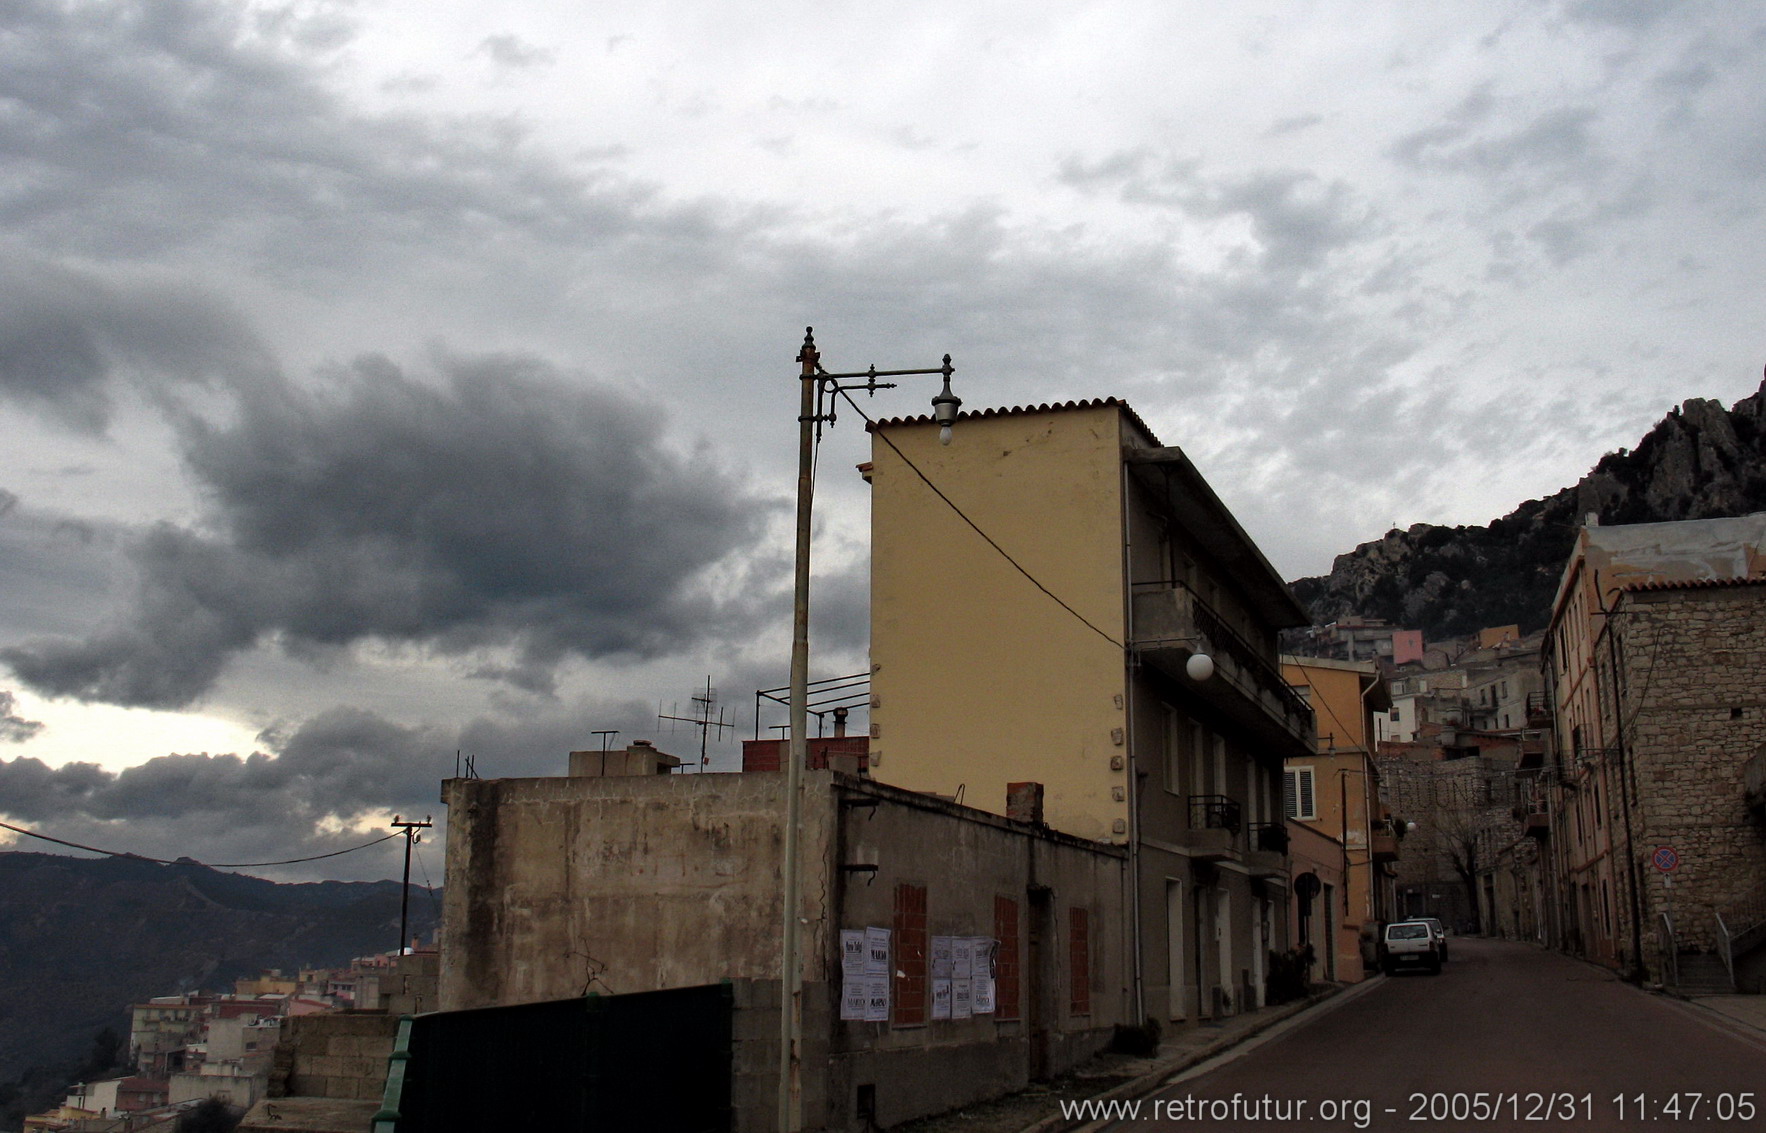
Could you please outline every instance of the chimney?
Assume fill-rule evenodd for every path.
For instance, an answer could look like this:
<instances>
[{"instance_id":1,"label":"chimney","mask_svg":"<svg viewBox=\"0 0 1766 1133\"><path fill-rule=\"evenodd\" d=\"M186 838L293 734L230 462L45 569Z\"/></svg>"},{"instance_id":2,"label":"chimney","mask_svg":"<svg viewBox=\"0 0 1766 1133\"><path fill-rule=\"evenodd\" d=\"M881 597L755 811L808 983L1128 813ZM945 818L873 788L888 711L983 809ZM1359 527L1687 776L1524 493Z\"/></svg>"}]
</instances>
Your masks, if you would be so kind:
<instances>
[{"instance_id":1,"label":"chimney","mask_svg":"<svg viewBox=\"0 0 1766 1133\"><path fill-rule=\"evenodd\" d=\"M834 738L844 738L846 734L846 726L849 710L846 706L838 706L833 709L834 725Z\"/></svg>"},{"instance_id":2,"label":"chimney","mask_svg":"<svg viewBox=\"0 0 1766 1133\"><path fill-rule=\"evenodd\" d=\"M1016 782L1007 784L1006 814L1009 819L1038 826L1044 825L1044 785L1038 782Z\"/></svg>"}]
</instances>

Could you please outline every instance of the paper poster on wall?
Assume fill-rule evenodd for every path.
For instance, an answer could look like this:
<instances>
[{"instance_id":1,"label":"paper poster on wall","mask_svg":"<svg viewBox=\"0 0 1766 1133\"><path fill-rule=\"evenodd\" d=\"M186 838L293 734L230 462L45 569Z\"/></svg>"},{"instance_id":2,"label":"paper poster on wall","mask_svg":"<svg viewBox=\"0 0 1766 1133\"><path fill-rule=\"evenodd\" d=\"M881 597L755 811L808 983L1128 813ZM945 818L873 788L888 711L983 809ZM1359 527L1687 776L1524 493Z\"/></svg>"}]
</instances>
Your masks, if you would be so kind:
<instances>
[{"instance_id":1,"label":"paper poster on wall","mask_svg":"<svg viewBox=\"0 0 1766 1133\"><path fill-rule=\"evenodd\" d=\"M972 979L972 1003L971 1010L974 1015L989 1015L995 1013L995 981L992 977L978 976Z\"/></svg>"},{"instance_id":2,"label":"paper poster on wall","mask_svg":"<svg viewBox=\"0 0 1766 1133\"><path fill-rule=\"evenodd\" d=\"M866 935L866 929L841 929L840 934L842 953L842 971L845 976L863 975L867 972L868 954Z\"/></svg>"},{"instance_id":3,"label":"paper poster on wall","mask_svg":"<svg viewBox=\"0 0 1766 1133\"><path fill-rule=\"evenodd\" d=\"M969 979L973 974L973 937L957 937L952 939L952 979Z\"/></svg>"},{"instance_id":4,"label":"paper poster on wall","mask_svg":"<svg viewBox=\"0 0 1766 1133\"><path fill-rule=\"evenodd\" d=\"M996 974L993 964L997 943L992 937L974 937L972 941L972 975L977 978L986 976L990 977Z\"/></svg>"},{"instance_id":5,"label":"paper poster on wall","mask_svg":"<svg viewBox=\"0 0 1766 1133\"><path fill-rule=\"evenodd\" d=\"M951 1019L956 1020L969 1019L972 1013L972 979L953 979L952 984L952 1002Z\"/></svg>"},{"instance_id":6,"label":"paper poster on wall","mask_svg":"<svg viewBox=\"0 0 1766 1133\"><path fill-rule=\"evenodd\" d=\"M932 984L932 1007L931 1018L935 1020L947 1020L951 1018L952 1004L952 981L948 979L933 979Z\"/></svg>"},{"instance_id":7,"label":"paper poster on wall","mask_svg":"<svg viewBox=\"0 0 1766 1133\"><path fill-rule=\"evenodd\" d=\"M887 976L890 972L890 929L875 927L868 927L864 930L867 948L866 973L872 976Z\"/></svg>"},{"instance_id":8,"label":"paper poster on wall","mask_svg":"<svg viewBox=\"0 0 1766 1133\"><path fill-rule=\"evenodd\" d=\"M869 980L861 975L848 975L843 983L839 1018L844 1021L862 1021L866 1019L869 987Z\"/></svg>"},{"instance_id":9,"label":"paper poster on wall","mask_svg":"<svg viewBox=\"0 0 1766 1133\"><path fill-rule=\"evenodd\" d=\"M865 1020L875 1022L887 1022L889 1017L890 989L891 980L886 976L865 976L866 993Z\"/></svg>"},{"instance_id":10,"label":"paper poster on wall","mask_svg":"<svg viewBox=\"0 0 1766 1133\"><path fill-rule=\"evenodd\" d=\"M931 940L931 978L938 980L947 980L952 978L952 948L953 938L946 936L933 936Z\"/></svg>"}]
</instances>

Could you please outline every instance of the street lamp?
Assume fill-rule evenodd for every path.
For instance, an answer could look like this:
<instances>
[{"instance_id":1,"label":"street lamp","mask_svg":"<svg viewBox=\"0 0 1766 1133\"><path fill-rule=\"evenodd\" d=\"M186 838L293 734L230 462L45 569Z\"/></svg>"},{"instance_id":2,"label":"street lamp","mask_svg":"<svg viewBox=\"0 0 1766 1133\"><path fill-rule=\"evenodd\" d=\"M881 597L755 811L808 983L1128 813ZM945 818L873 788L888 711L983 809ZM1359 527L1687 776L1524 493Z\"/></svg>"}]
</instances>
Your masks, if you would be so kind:
<instances>
[{"instance_id":1,"label":"street lamp","mask_svg":"<svg viewBox=\"0 0 1766 1133\"><path fill-rule=\"evenodd\" d=\"M778 1107L780 1133L796 1133L801 1125L802 964L800 954L799 877L802 773L807 764L809 570L815 453L823 424L833 425L836 415L833 398L862 388L869 396L896 383L876 381L880 377L942 374L944 387L932 400L934 421L939 425L940 443L948 445L961 403L949 386L953 368L947 353L940 368L879 371L873 365L863 372L829 373L822 368L812 329L808 326L797 360L801 366L800 435L797 497L792 656L790 670L790 734L786 777L787 809L783 872L780 1053Z\"/></svg>"}]
</instances>

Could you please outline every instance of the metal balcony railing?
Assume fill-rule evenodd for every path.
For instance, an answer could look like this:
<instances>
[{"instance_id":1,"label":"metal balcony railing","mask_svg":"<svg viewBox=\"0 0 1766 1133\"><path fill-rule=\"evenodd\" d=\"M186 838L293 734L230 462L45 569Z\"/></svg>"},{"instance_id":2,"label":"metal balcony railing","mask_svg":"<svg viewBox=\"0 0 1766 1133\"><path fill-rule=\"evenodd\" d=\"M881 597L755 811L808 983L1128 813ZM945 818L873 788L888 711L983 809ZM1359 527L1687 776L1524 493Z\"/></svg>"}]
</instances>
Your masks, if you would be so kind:
<instances>
[{"instance_id":1,"label":"metal balcony railing","mask_svg":"<svg viewBox=\"0 0 1766 1133\"><path fill-rule=\"evenodd\" d=\"M1253 823L1250 828L1251 846L1254 850L1284 854L1288 851L1290 838L1284 822Z\"/></svg>"},{"instance_id":2,"label":"metal balcony railing","mask_svg":"<svg viewBox=\"0 0 1766 1133\"><path fill-rule=\"evenodd\" d=\"M1190 811L1190 824L1192 828L1224 829L1236 835L1242 827L1242 813L1240 803L1224 795L1194 795L1189 797Z\"/></svg>"},{"instance_id":3,"label":"metal balcony railing","mask_svg":"<svg viewBox=\"0 0 1766 1133\"><path fill-rule=\"evenodd\" d=\"M1312 707L1284 679L1269 650L1261 649L1246 639L1183 581L1164 580L1134 584L1135 649L1154 653L1173 647L1184 653L1205 652L1215 657L1221 678L1234 685L1286 731L1310 743L1314 725Z\"/></svg>"}]
</instances>

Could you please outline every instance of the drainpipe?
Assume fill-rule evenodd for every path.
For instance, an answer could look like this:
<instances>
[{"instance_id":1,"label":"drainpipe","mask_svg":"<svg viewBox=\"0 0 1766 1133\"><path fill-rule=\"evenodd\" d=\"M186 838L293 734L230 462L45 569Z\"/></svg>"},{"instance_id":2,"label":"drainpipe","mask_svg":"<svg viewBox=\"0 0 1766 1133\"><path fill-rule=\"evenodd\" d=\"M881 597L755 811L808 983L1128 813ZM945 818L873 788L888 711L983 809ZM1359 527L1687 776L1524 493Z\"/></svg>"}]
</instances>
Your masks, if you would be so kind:
<instances>
[{"instance_id":1,"label":"drainpipe","mask_svg":"<svg viewBox=\"0 0 1766 1133\"><path fill-rule=\"evenodd\" d=\"M1626 841L1626 871L1631 907L1631 953L1628 973L1633 982L1641 983L1646 971L1642 961L1641 942L1642 907L1637 877L1638 865L1635 849L1630 800L1631 761L1624 734L1624 707L1621 702L1619 657L1613 623L1615 611L1609 608L1601 608L1604 617L1602 631L1607 639L1610 668L1610 682L1614 723L1614 738L1619 749L1620 792Z\"/></svg>"}]
</instances>

